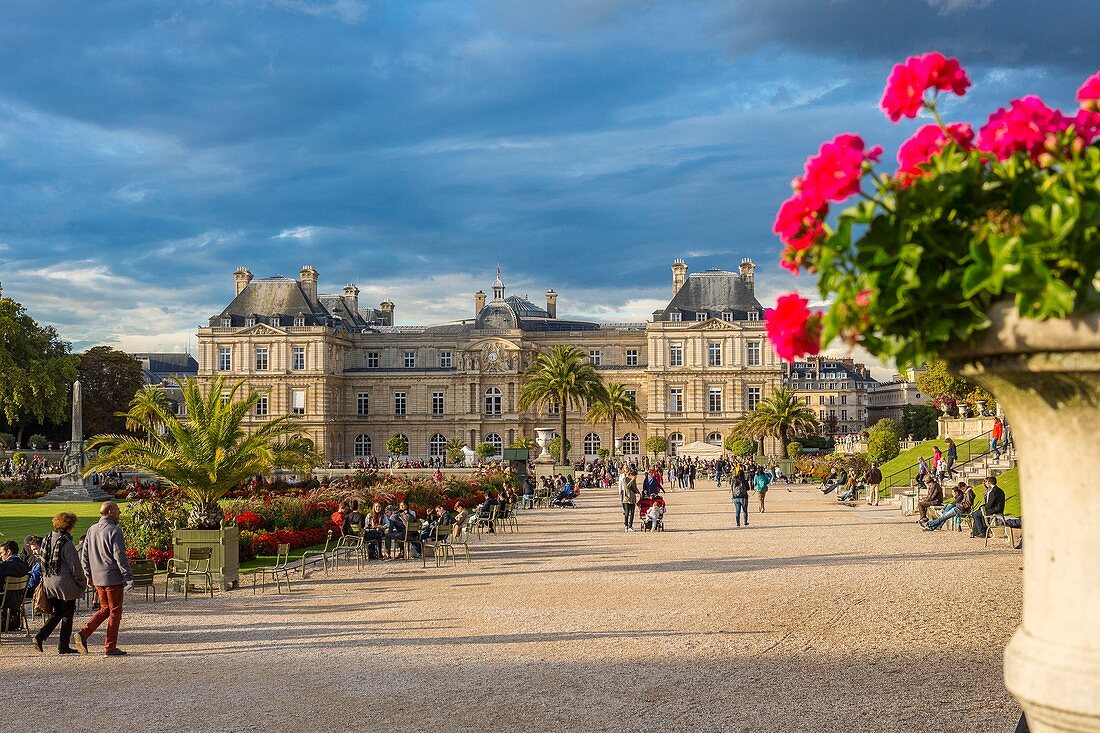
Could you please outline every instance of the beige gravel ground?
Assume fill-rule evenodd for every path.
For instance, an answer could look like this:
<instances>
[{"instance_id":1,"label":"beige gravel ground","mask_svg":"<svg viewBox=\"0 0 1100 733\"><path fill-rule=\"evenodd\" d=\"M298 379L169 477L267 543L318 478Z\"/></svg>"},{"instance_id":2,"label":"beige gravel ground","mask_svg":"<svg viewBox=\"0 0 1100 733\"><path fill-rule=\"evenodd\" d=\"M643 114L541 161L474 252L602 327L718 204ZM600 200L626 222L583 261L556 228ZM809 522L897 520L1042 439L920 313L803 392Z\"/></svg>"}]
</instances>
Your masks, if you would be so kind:
<instances>
[{"instance_id":1,"label":"beige gravel ground","mask_svg":"<svg viewBox=\"0 0 1100 733\"><path fill-rule=\"evenodd\" d=\"M207 600L156 602L128 599L121 641L128 658L40 656L24 643L0 645L0 667L8 683L0 689L3 731L471 731L1010 731L1020 713L1001 681L1002 649L1019 620L1021 554L952 532L924 533L893 508L842 508L810 487L771 490L766 514L751 512L751 528L735 529L727 492L704 483L697 491L671 494L667 533L625 533L612 491L586 491L575 510L524 511L521 533L496 536L476 545L473 565L421 570L419 563L373 563L365 570L313 576L287 597L238 591Z\"/></svg>"}]
</instances>

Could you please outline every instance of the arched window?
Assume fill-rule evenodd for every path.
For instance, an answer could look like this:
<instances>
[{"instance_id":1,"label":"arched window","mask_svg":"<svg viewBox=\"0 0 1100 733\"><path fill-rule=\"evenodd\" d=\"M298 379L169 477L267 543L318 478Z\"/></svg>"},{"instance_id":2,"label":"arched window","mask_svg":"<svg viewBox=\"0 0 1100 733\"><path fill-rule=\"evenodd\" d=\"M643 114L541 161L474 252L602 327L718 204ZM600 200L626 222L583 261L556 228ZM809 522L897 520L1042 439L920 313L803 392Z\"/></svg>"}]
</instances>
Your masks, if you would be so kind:
<instances>
[{"instance_id":1,"label":"arched window","mask_svg":"<svg viewBox=\"0 0 1100 733\"><path fill-rule=\"evenodd\" d=\"M364 434L359 434L354 440L354 457L366 457L372 455L372 447L370 437Z\"/></svg>"},{"instance_id":2,"label":"arched window","mask_svg":"<svg viewBox=\"0 0 1100 733\"><path fill-rule=\"evenodd\" d=\"M492 446L495 452L494 455L501 455L503 450L503 440L498 434L492 433L484 437L484 441Z\"/></svg>"},{"instance_id":3,"label":"arched window","mask_svg":"<svg viewBox=\"0 0 1100 733\"><path fill-rule=\"evenodd\" d=\"M706 442L709 444L716 446L722 446L723 442L723 437L721 433L717 432L713 432L707 435Z\"/></svg>"},{"instance_id":4,"label":"arched window","mask_svg":"<svg viewBox=\"0 0 1100 733\"><path fill-rule=\"evenodd\" d=\"M411 448L411 443L409 439L406 435L402 434L398 434L393 437L401 439L404 441L405 449L404 453L401 455L409 455Z\"/></svg>"},{"instance_id":5,"label":"arched window","mask_svg":"<svg viewBox=\"0 0 1100 733\"><path fill-rule=\"evenodd\" d=\"M432 436L429 441L429 456L433 458L441 457L445 457L447 440L445 436L437 433Z\"/></svg>"},{"instance_id":6,"label":"arched window","mask_svg":"<svg viewBox=\"0 0 1100 733\"><path fill-rule=\"evenodd\" d=\"M668 436L669 446L670 452L672 455L676 455L681 445L682 447L684 441L682 433L674 432Z\"/></svg>"},{"instance_id":7,"label":"arched window","mask_svg":"<svg viewBox=\"0 0 1100 733\"><path fill-rule=\"evenodd\" d=\"M639 436L635 433L631 432L624 435L622 439L622 451L624 456L640 455L640 441Z\"/></svg>"},{"instance_id":8,"label":"arched window","mask_svg":"<svg viewBox=\"0 0 1100 733\"><path fill-rule=\"evenodd\" d=\"M490 415L500 415L502 412L502 400L501 391L495 387L491 387L485 393L485 414Z\"/></svg>"},{"instance_id":9,"label":"arched window","mask_svg":"<svg viewBox=\"0 0 1100 733\"><path fill-rule=\"evenodd\" d=\"M601 439L599 435L593 432L588 434L584 437L583 446L584 454L587 456L595 455L601 446Z\"/></svg>"}]
</instances>

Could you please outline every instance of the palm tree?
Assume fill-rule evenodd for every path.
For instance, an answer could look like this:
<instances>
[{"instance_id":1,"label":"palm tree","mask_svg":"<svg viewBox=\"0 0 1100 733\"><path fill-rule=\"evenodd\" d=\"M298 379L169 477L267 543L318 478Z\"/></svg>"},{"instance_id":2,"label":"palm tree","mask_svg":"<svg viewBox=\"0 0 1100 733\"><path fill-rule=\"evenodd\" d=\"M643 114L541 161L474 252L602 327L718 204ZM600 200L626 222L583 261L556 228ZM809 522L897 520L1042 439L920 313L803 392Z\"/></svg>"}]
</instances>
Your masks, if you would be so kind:
<instances>
[{"instance_id":1,"label":"palm tree","mask_svg":"<svg viewBox=\"0 0 1100 733\"><path fill-rule=\"evenodd\" d=\"M604 391L597 400L593 401L587 413L586 418L592 424L606 421L610 422L611 432L611 446L614 451L616 436L616 426L619 419L640 423L641 417L634 400L623 385L618 383L608 383Z\"/></svg>"},{"instance_id":2,"label":"palm tree","mask_svg":"<svg viewBox=\"0 0 1100 733\"><path fill-rule=\"evenodd\" d=\"M465 447L465 443L460 438L450 438L445 445L445 450L448 458L452 463L456 463L464 455L463 448Z\"/></svg>"},{"instance_id":3,"label":"palm tree","mask_svg":"<svg viewBox=\"0 0 1100 733\"><path fill-rule=\"evenodd\" d=\"M511 446L513 448L520 449L535 450L538 448L536 439L520 434L513 442Z\"/></svg>"},{"instance_id":4,"label":"palm tree","mask_svg":"<svg viewBox=\"0 0 1100 733\"><path fill-rule=\"evenodd\" d=\"M85 475L114 468L129 467L147 471L169 486L177 487L193 504L188 523L197 528L217 528L223 517L218 501L227 492L255 475L267 473L276 468L307 470L319 464L320 458L311 441L298 435L299 426L296 416L284 415L268 419L250 432L243 425L262 395L256 391L237 399L244 382L227 385L222 376L211 383L206 395L194 379L179 383L187 415L184 423L156 400L142 402L128 418L147 432L144 438L112 434L99 435L91 439L89 447L98 450L98 455L87 464ZM157 422L163 425L163 431L152 429Z\"/></svg>"},{"instance_id":5,"label":"palm tree","mask_svg":"<svg viewBox=\"0 0 1100 733\"><path fill-rule=\"evenodd\" d=\"M758 404L753 412L739 419L730 434L736 437L758 440L769 436L778 438L780 445L780 458L787 459L787 445L790 437L816 433L819 429L818 417L798 397L792 389L780 388L772 393Z\"/></svg>"},{"instance_id":6,"label":"palm tree","mask_svg":"<svg viewBox=\"0 0 1100 733\"><path fill-rule=\"evenodd\" d=\"M125 429L134 432L141 430L148 434L156 432L161 432L163 424L156 415L160 413L168 413L171 409L171 402L165 389L159 385L144 385L130 402L128 412L115 414L120 417L125 417Z\"/></svg>"},{"instance_id":7,"label":"palm tree","mask_svg":"<svg viewBox=\"0 0 1100 733\"><path fill-rule=\"evenodd\" d=\"M606 392L602 379L593 366L579 349L569 346L553 346L548 352L540 354L526 373L527 379L521 388L517 406L520 411L542 406L556 405L560 411L560 437L565 438L567 427L567 414L570 407L581 409L587 401L597 401ZM568 463L568 444L563 442L561 463Z\"/></svg>"}]
</instances>

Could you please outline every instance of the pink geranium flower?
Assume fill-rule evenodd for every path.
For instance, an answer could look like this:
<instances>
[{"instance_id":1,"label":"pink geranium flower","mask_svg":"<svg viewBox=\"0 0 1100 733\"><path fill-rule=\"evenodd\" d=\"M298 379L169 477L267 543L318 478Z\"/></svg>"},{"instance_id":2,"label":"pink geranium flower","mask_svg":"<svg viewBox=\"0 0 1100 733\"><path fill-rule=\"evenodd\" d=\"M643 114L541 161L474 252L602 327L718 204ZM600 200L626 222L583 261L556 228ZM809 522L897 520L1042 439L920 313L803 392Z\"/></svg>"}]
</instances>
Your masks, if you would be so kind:
<instances>
[{"instance_id":1,"label":"pink geranium flower","mask_svg":"<svg viewBox=\"0 0 1100 733\"><path fill-rule=\"evenodd\" d=\"M778 212L772 229L788 247L800 251L808 249L814 244L824 238L824 218L828 211L827 205L810 199L801 192L797 192L782 204Z\"/></svg>"},{"instance_id":2,"label":"pink geranium flower","mask_svg":"<svg viewBox=\"0 0 1100 733\"><path fill-rule=\"evenodd\" d=\"M776 308L766 310L766 332L781 358L790 361L807 354L811 355L819 353L822 324L822 315L809 310L807 300L796 293L792 293L778 298Z\"/></svg>"},{"instance_id":3,"label":"pink geranium flower","mask_svg":"<svg viewBox=\"0 0 1100 733\"><path fill-rule=\"evenodd\" d=\"M1081 108L1087 111L1094 112L1100 112L1100 71L1087 79L1079 89L1076 95L1076 99L1080 104Z\"/></svg>"},{"instance_id":4,"label":"pink geranium flower","mask_svg":"<svg viewBox=\"0 0 1100 733\"><path fill-rule=\"evenodd\" d=\"M1005 160L1017 152L1026 152L1035 162L1045 152L1049 141L1066 129L1074 120L1055 109L1049 108L1038 96L1030 95L1012 101L1007 109L1002 107L992 114L986 124L979 131L977 149L994 154L999 160Z\"/></svg>"},{"instance_id":5,"label":"pink geranium flower","mask_svg":"<svg viewBox=\"0 0 1100 733\"><path fill-rule=\"evenodd\" d=\"M909 57L904 63L896 65L888 78L880 105L894 123L902 117L915 118L924 103L924 95L930 89L941 91L950 91L959 96L964 95L971 82L956 58L947 58L936 51L919 56Z\"/></svg>"},{"instance_id":6,"label":"pink geranium flower","mask_svg":"<svg viewBox=\"0 0 1100 733\"><path fill-rule=\"evenodd\" d=\"M865 162L877 161L883 150L879 145L865 151L865 144L861 136L850 134L842 134L822 145L817 155L806 159L805 173L800 181L801 191L811 202L841 202L860 191Z\"/></svg>"},{"instance_id":7,"label":"pink geranium flower","mask_svg":"<svg viewBox=\"0 0 1100 733\"><path fill-rule=\"evenodd\" d=\"M920 166L927 163L933 155L942 151L949 141L949 136L938 125L930 124L921 127L917 132L900 146L897 155L899 166L897 177L904 186L924 174ZM965 150L971 150L974 133L972 127L966 123L952 123L947 126L951 140Z\"/></svg>"}]
</instances>

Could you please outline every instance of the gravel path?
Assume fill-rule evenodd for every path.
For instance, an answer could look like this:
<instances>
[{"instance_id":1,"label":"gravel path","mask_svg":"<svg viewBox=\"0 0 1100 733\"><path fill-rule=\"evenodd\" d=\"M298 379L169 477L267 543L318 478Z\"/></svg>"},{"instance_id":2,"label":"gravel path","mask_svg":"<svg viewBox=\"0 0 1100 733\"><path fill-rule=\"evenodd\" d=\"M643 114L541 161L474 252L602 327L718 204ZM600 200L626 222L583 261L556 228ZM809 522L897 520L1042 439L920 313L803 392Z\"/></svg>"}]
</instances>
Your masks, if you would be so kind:
<instances>
[{"instance_id":1,"label":"gravel path","mask_svg":"<svg viewBox=\"0 0 1100 733\"><path fill-rule=\"evenodd\" d=\"M453 731L1010 731L1020 711L1001 682L1002 649L1019 621L1022 557L1001 541L995 549L954 532L923 533L894 508L840 507L812 487L772 488L766 514L751 513L752 528L735 529L727 492L704 482L697 491L671 493L665 534L624 533L614 492L586 490L576 509L523 511L520 531L475 542L473 565L422 570L419 563L372 563L366 570L313 575L290 595L256 596L241 590L210 599L150 603L128 598L120 643L131 655L126 658L40 656L26 643L0 645L0 667L8 681L0 691L0 711L15 731Z\"/></svg>"}]
</instances>

